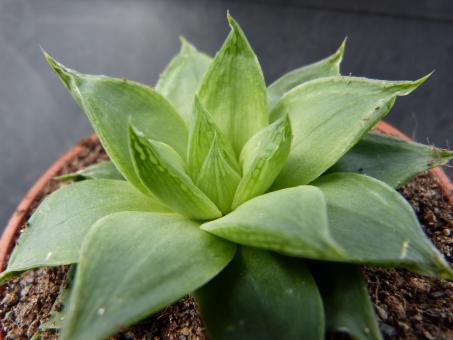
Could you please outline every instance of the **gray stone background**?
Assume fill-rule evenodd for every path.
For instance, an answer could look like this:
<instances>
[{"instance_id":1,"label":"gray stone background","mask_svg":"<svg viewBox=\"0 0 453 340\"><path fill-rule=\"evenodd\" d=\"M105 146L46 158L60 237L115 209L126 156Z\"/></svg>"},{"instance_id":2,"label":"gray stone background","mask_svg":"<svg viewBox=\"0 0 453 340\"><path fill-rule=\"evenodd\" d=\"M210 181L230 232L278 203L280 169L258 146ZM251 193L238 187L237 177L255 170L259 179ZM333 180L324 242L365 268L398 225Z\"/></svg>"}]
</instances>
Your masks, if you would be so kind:
<instances>
[{"instance_id":1,"label":"gray stone background","mask_svg":"<svg viewBox=\"0 0 453 340\"><path fill-rule=\"evenodd\" d=\"M228 31L225 15L227 8L243 27L259 58L269 83L285 72L301 65L315 61L333 52L344 37L348 36L348 46L342 69L343 73L385 79L416 79L436 69L434 75L419 89L409 97L400 98L387 120L417 140L445 147L453 135L453 0L363 0L295 1L260 0L250 1L183 0L127 0L0 0L0 230L25 192L49 165L80 138L93 132L86 119L43 59L39 45L65 64L83 72L116 76L153 84L168 61L179 49L178 35L182 34L202 50L212 54L219 48Z\"/></svg>"}]
</instances>

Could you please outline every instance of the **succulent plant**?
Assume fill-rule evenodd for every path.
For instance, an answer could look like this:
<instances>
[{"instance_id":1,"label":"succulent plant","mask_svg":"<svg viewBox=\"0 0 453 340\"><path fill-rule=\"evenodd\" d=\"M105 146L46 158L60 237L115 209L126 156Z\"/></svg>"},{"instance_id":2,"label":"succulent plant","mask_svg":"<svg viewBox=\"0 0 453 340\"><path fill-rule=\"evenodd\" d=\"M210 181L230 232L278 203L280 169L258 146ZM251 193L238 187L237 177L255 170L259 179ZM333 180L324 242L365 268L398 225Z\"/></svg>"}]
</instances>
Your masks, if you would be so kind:
<instances>
[{"instance_id":1,"label":"succulent plant","mask_svg":"<svg viewBox=\"0 0 453 340\"><path fill-rule=\"evenodd\" d=\"M101 339L156 312L187 294L194 294L208 332L215 339L323 339L327 330L345 330L356 339L377 339L381 338L360 269L361 265L402 267L418 273L452 279L453 273L443 257L425 236L411 207L395 189L419 172L445 163L453 157L453 152L397 139L370 131L377 122L388 114L397 97L409 94L428 78L412 81L384 81L340 75L339 68L345 46L344 41L334 54L316 63L294 70L267 87L258 60L238 24L228 15L231 31L213 60L183 39L181 50L165 70L154 88L128 80L83 74L65 67L45 53L46 59L88 117L111 161L88 168L66 178L86 179L63 187L46 198L30 219L1 277L2 282L23 271L44 266L77 265L61 332L62 339Z\"/></svg>"}]
</instances>

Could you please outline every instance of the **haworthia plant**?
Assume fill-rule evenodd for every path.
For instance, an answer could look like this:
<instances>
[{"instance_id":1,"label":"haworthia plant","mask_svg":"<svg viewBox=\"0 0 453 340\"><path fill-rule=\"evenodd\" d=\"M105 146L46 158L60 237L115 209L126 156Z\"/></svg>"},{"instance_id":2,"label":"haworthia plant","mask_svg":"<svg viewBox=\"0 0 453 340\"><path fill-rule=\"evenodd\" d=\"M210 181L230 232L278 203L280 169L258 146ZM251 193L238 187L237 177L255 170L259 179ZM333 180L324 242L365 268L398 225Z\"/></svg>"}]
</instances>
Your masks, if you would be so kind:
<instances>
[{"instance_id":1,"label":"haworthia plant","mask_svg":"<svg viewBox=\"0 0 453 340\"><path fill-rule=\"evenodd\" d=\"M73 180L75 181L87 179L105 179L124 180L123 176L119 173L114 164L110 161L106 161L89 166L76 172L62 175L55 177L56 180Z\"/></svg>"},{"instance_id":2,"label":"haworthia plant","mask_svg":"<svg viewBox=\"0 0 453 340\"><path fill-rule=\"evenodd\" d=\"M339 160L332 167L327 170L328 173L337 172L354 172L364 174L378 179L392 186L397 188L405 184L413 177L424 170L446 164L453 156L453 152L451 151L413 142L409 142L390 136L384 135L380 133L370 133L365 136Z\"/></svg>"},{"instance_id":3,"label":"haworthia plant","mask_svg":"<svg viewBox=\"0 0 453 340\"><path fill-rule=\"evenodd\" d=\"M345 47L344 42L332 56L284 75L266 89L260 65L244 33L232 17L228 15L231 31L219 52L212 59L182 39L181 50L162 74L155 88L127 80L83 74L65 67L46 53L46 59L88 117L111 160L60 178L76 180L51 194L37 208L20 237L0 280L4 282L21 272L38 267L78 264L64 312L64 322L52 326L60 329L62 339L103 339L156 312L187 294L195 294L207 331L213 339L324 339L326 331L345 330L355 339L381 339L371 304L359 271L361 265L402 267L422 274L452 279L453 272L444 258L424 234L411 207L395 189L420 172L453 159L452 152L368 132L390 111L398 96L409 94L424 82L427 76L415 81L387 81L341 76L339 70Z\"/></svg>"},{"instance_id":4,"label":"haworthia plant","mask_svg":"<svg viewBox=\"0 0 453 340\"><path fill-rule=\"evenodd\" d=\"M346 265L326 262L314 262L309 265L320 291L323 301L326 319L326 328L330 331L340 331L348 333L352 339L364 340L369 339L382 339L378 327L377 319L374 313L373 308L364 279L359 267L347 264Z\"/></svg>"},{"instance_id":5,"label":"haworthia plant","mask_svg":"<svg viewBox=\"0 0 453 340\"><path fill-rule=\"evenodd\" d=\"M287 92L293 88L307 81L323 77L334 76L340 76L340 64L342 60L346 43L346 38L336 52L330 56L318 62L295 69L285 74L274 82L268 87L268 105L269 109L272 109L281 97Z\"/></svg>"},{"instance_id":6,"label":"haworthia plant","mask_svg":"<svg viewBox=\"0 0 453 340\"><path fill-rule=\"evenodd\" d=\"M189 125L192 117L192 106L187 104L191 102L205 73L211 62L211 57L199 51L181 36L181 48L180 52L170 63L161 75L159 80L156 85L156 90L170 100L175 107Z\"/></svg>"}]
</instances>

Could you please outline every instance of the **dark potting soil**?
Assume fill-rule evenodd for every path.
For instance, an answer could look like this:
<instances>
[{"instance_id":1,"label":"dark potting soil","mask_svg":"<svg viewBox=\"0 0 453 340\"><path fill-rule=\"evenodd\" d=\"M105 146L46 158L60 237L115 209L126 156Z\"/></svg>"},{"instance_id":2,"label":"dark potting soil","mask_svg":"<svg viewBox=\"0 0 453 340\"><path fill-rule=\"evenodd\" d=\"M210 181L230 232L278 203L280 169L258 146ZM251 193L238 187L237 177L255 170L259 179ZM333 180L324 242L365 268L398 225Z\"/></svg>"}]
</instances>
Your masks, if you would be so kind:
<instances>
[{"instance_id":1,"label":"dark potting soil","mask_svg":"<svg viewBox=\"0 0 453 340\"><path fill-rule=\"evenodd\" d=\"M453 282L425 277L400 269L364 268L364 273L367 279L370 295L375 307L381 330L385 339L453 339ZM68 267L33 269L12 280L0 288L0 319L5 339L30 339L42 324L47 320L61 290L67 283ZM443 196L434 180L426 174L422 174L400 190L415 210L426 234L444 254L449 262L453 264L453 211ZM206 339L207 335L204 330L198 309L193 299L188 296L140 323L121 332L108 340L128 339ZM61 174L72 172L108 158L98 143L85 140L80 143L84 148L83 152L65 166ZM37 203L46 195L58 189L63 183L51 179ZM48 331L42 334L42 339L58 339L57 334ZM347 335L331 334L328 339L348 339Z\"/></svg>"}]
</instances>

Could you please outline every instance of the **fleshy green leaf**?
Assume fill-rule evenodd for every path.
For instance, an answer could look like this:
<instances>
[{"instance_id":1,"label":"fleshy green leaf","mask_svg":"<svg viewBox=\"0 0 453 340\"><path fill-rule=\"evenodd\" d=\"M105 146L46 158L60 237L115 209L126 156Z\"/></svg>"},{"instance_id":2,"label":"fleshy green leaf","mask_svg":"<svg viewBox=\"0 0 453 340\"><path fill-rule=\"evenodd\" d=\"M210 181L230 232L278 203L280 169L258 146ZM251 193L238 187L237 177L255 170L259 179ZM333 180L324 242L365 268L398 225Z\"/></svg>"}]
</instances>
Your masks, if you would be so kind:
<instances>
[{"instance_id":1,"label":"fleshy green leaf","mask_svg":"<svg viewBox=\"0 0 453 340\"><path fill-rule=\"evenodd\" d=\"M240 247L233 260L224 271L200 289L195 294L208 330L213 339L297 339L324 340L324 319L322 302L315 282L301 260L285 257L258 249Z\"/></svg>"},{"instance_id":2,"label":"fleshy green leaf","mask_svg":"<svg viewBox=\"0 0 453 340\"><path fill-rule=\"evenodd\" d=\"M194 104L194 114L195 120L190 135L188 153L188 162L189 172L197 186L216 204L223 213L228 212L231 208L231 204L238 184L240 180L240 171L233 148L216 126L209 114L202 105L196 96Z\"/></svg>"},{"instance_id":3,"label":"fleshy green leaf","mask_svg":"<svg viewBox=\"0 0 453 340\"><path fill-rule=\"evenodd\" d=\"M148 86L124 79L119 79L102 76L85 75L65 67L53 59L48 54L44 54L51 66L59 76L68 90L87 115L104 148L122 175L136 187L143 191L146 191L136 174L133 168L128 148L128 122L131 117L134 124L139 127L145 134L149 138L166 143L173 147L182 157L186 157L186 150L188 135L187 128L183 120L167 100Z\"/></svg>"},{"instance_id":4,"label":"fleshy green leaf","mask_svg":"<svg viewBox=\"0 0 453 340\"><path fill-rule=\"evenodd\" d=\"M105 217L94 226L83 245L65 324L62 333L62 339L80 340L91 339L103 339L125 327L141 320L203 285L223 269L234 256L235 246L199 230L198 224L175 215L166 215L155 213L133 212L122 212Z\"/></svg>"},{"instance_id":5,"label":"fleshy green leaf","mask_svg":"<svg viewBox=\"0 0 453 340\"><path fill-rule=\"evenodd\" d=\"M227 16L231 27L231 31L221 49L216 55L200 85L199 96L202 103L212 115L215 122L233 145L235 151L238 156L244 144L257 132L268 125L267 96L263 74L255 54L241 29L231 16Z\"/></svg>"},{"instance_id":6,"label":"fleshy green leaf","mask_svg":"<svg viewBox=\"0 0 453 340\"><path fill-rule=\"evenodd\" d=\"M76 172L55 177L56 180L63 180L61 181L73 180L96 179L103 179L124 180L124 177L119 173L114 164L110 161L107 161L95 164L94 164L87 167Z\"/></svg>"},{"instance_id":7,"label":"fleshy green leaf","mask_svg":"<svg viewBox=\"0 0 453 340\"><path fill-rule=\"evenodd\" d=\"M320 290L326 316L326 328L330 331L341 331L346 332L355 340L382 340L377 321L364 279L359 267L351 265L323 262L314 262L310 269Z\"/></svg>"},{"instance_id":8,"label":"fleshy green leaf","mask_svg":"<svg viewBox=\"0 0 453 340\"><path fill-rule=\"evenodd\" d=\"M262 195L249 200L227 215L219 219L203 224L200 228L215 235L239 244L272 250L284 254L292 256L319 258L341 257L341 250L332 239L329 230L326 211L326 204L322 192L315 187L309 185L285 189Z\"/></svg>"},{"instance_id":9,"label":"fleshy green leaf","mask_svg":"<svg viewBox=\"0 0 453 340\"><path fill-rule=\"evenodd\" d=\"M80 247L85 236L93 224L102 217L115 212L124 211L160 211L164 212L169 210L156 201L142 194L125 181L99 179L79 182L64 187L49 195L39 206L28 222L28 226L21 235L9 261L7 269L0 275L0 282L9 277L13 273L37 267L65 265L78 262Z\"/></svg>"},{"instance_id":10,"label":"fleshy green leaf","mask_svg":"<svg viewBox=\"0 0 453 340\"><path fill-rule=\"evenodd\" d=\"M427 77L411 82L393 82L351 77L332 77L313 80L303 84L292 90L282 97L270 114L273 121L289 112L294 136L289 157L285 166L276 180L275 188L279 188L309 183L315 179L341 158L371 127L388 113L397 96L407 95L419 86Z\"/></svg>"},{"instance_id":11,"label":"fleshy green leaf","mask_svg":"<svg viewBox=\"0 0 453 340\"><path fill-rule=\"evenodd\" d=\"M375 265L404 267L423 274L432 275L437 275L441 277L453 278L453 273L443 257L427 238L420 227L414 212L410 205L401 195L388 185L373 178L367 176L351 173L336 173L320 177L314 184L325 194L330 230L333 238L345 251L344 257L341 261ZM333 262L339 259L332 258Z\"/></svg>"},{"instance_id":12,"label":"fleshy green leaf","mask_svg":"<svg viewBox=\"0 0 453 340\"><path fill-rule=\"evenodd\" d=\"M342 60L346 43L346 38L335 53L315 63L307 65L291 71L287 73L278 79L268 87L268 105L269 109L272 109L278 101L285 93L307 81L319 78L340 75L340 64Z\"/></svg>"},{"instance_id":13,"label":"fleshy green leaf","mask_svg":"<svg viewBox=\"0 0 453 340\"><path fill-rule=\"evenodd\" d=\"M222 156L236 172L240 173L240 169L232 146L214 122L210 114L203 106L197 97L195 97L194 104L194 118L195 118L189 139L188 156L188 162L189 172L194 180L199 179L199 174L205 162L207 156L211 149L215 137L222 153Z\"/></svg>"},{"instance_id":14,"label":"fleshy green leaf","mask_svg":"<svg viewBox=\"0 0 453 340\"><path fill-rule=\"evenodd\" d=\"M405 184L413 177L419 173L431 168L445 164L453 158L453 152L448 150L442 149L413 142L404 141L398 138L377 133L370 133L365 136L347 153L333 166L328 171L329 173L336 172L355 172L364 174L378 179L394 187L399 187Z\"/></svg>"},{"instance_id":15,"label":"fleshy green leaf","mask_svg":"<svg viewBox=\"0 0 453 340\"><path fill-rule=\"evenodd\" d=\"M148 188L149 192L175 211L180 213L189 218L204 220L220 217L221 213L212 201L198 188L194 184L191 178L186 174L182 160L174 150L169 146L165 144L147 139L141 132L130 126L129 133L130 140L129 141L131 155L136 173L141 180L144 186Z\"/></svg>"},{"instance_id":16,"label":"fleshy green leaf","mask_svg":"<svg viewBox=\"0 0 453 340\"><path fill-rule=\"evenodd\" d=\"M212 60L212 58L205 54L200 52L183 38L181 36L181 49L178 55L173 58L170 63L161 75L155 89L169 100L181 114L188 125L191 123L192 111L192 105L195 93Z\"/></svg>"},{"instance_id":17,"label":"fleshy green leaf","mask_svg":"<svg viewBox=\"0 0 453 340\"><path fill-rule=\"evenodd\" d=\"M226 213L231 210L231 206L236 189L241 179L240 175L231 167L229 161L224 157L224 153L218 141L217 135L215 135L209 152L201 169L200 174L196 183L197 187L201 189L219 208L222 213Z\"/></svg>"},{"instance_id":18,"label":"fleshy green leaf","mask_svg":"<svg viewBox=\"0 0 453 340\"><path fill-rule=\"evenodd\" d=\"M241 153L240 159L243 169L243 176L235 194L233 202L233 209L244 202L267 191L283 167L290 151L292 134L290 121L287 115L278 120L261 131L251 138L244 147Z\"/></svg>"}]
</instances>

